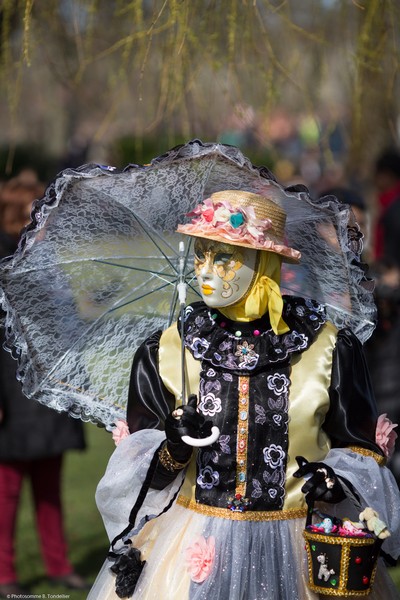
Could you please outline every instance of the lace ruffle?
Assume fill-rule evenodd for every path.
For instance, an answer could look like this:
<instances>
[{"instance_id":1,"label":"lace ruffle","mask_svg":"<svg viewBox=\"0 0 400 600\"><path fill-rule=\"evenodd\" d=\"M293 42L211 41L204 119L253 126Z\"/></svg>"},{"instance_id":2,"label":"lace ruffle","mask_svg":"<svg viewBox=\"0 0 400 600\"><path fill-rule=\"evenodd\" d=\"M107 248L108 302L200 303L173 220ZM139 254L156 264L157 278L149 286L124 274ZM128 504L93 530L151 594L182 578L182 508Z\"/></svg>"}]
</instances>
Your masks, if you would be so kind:
<instances>
[{"instance_id":1,"label":"lace ruffle","mask_svg":"<svg viewBox=\"0 0 400 600\"><path fill-rule=\"evenodd\" d=\"M44 197L36 202L32 214L32 221L23 234L17 252L0 264L0 302L6 315L7 346L18 359L18 373L25 395L60 411L110 427L125 415L131 363L135 350L153 331L167 328L176 318L175 301L179 256L176 229L193 207L214 192L226 189L243 189L267 196L270 192L287 214L285 243L302 253L301 265L283 265L281 289L284 293L313 299L325 306L328 318L339 328L348 327L364 342L373 332L375 311L371 286L359 261L360 244L350 210L331 196L315 202L304 188L284 190L265 167L256 167L235 147L194 140L153 160L149 166L130 165L124 170L93 164L63 171L48 188ZM192 280L190 250L187 246L188 304L200 297ZM241 352L240 361L252 366L250 353Z\"/></svg>"},{"instance_id":2,"label":"lace ruffle","mask_svg":"<svg viewBox=\"0 0 400 600\"><path fill-rule=\"evenodd\" d=\"M304 351L310 346L320 328L326 321L325 309L316 302L299 298L284 296L283 318L290 328L289 332L278 336L272 330L267 316L249 323L239 323L230 321L217 311L212 311L202 302L195 303L186 308L184 329L185 344L195 358L207 362L216 367L239 372L252 371L262 368L271 363L284 363L291 354Z\"/></svg>"}]
</instances>

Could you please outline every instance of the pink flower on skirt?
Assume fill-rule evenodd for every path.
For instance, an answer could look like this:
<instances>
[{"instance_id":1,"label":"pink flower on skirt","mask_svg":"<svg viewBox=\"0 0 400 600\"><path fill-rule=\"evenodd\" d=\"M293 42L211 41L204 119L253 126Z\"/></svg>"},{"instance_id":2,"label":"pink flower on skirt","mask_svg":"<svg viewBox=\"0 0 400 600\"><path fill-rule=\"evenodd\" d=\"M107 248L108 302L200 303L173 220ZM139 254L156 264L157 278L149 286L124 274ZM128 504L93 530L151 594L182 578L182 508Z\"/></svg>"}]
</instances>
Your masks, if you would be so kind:
<instances>
[{"instance_id":1,"label":"pink flower on skirt","mask_svg":"<svg viewBox=\"0 0 400 600\"><path fill-rule=\"evenodd\" d=\"M186 563L187 569L193 582L198 583L202 583L211 573L215 557L215 540L213 536L210 536L207 540L202 536L198 536L186 550Z\"/></svg>"},{"instance_id":2,"label":"pink flower on skirt","mask_svg":"<svg viewBox=\"0 0 400 600\"><path fill-rule=\"evenodd\" d=\"M387 458L390 458L393 454L395 442L398 436L394 429L398 425L392 423L390 419L387 418L387 414L385 413L378 417L376 429L376 440L377 445L381 448Z\"/></svg>"},{"instance_id":3,"label":"pink flower on skirt","mask_svg":"<svg viewBox=\"0 0 400 600\"><path fill-rule=\"evenodd\" d=\"M112 431L112 437L114 441L116 446L124 439L130 435L129 429L126 421L121 420L117 420L115 428Z\"/></svg>"}]
</instances>

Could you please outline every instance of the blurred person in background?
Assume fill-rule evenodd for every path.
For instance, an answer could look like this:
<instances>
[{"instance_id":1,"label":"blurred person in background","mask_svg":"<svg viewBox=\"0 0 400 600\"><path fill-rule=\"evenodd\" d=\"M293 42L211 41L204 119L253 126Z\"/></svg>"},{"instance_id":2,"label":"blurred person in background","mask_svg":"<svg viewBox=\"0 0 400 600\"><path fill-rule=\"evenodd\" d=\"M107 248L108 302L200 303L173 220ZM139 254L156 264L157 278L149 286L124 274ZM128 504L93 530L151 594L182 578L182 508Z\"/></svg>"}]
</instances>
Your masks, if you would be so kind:
<instances>
[{"instance_id":1,"label":"blurred person in background","mask_svg":"<svg viewBox=\"0 0 400 600\"><path fill-rule=\"evenodd\" d=\"M375 296L378 312L377 326L370 340L366 343L365 352L378 406L381 413L386 413L393 422L400 423L400 372L399 367L400 345L400 272L396 265L388 259L383 258L375 264L373 273L376 283ZM397 437L395 451L389 465L400 487L400 439Z\"/></svg>"},{"instance_id":2,"label":"blurred person in background","mask_svg":"<svg viewBox=\"0 0 400 600\"><path fill-rule=\"evenodd\" d=\"M62 509L61 488L63 456L66 450L73 449L83 450L85 446L82 422L59 413L25 397L16 378L16 363L9 353L0 348L0 598L9 598L27 591L19 584L16 569L16 526L18 507L24 478L30 478L40 543L47 576L53 582L72 589L86 589L86 583L74 570L67 556L67 544L64 533ZM43 195L44 187L38 180L37 174L32 169L25 169L16 177L3 184L0 190L0 258L13 254L17 246L21 229L28 223L32 202ZM4 329L0 329L0 340L2 347L5 339Z\"/></svg>"},{"instance_id":3,"label":"blurred person in background","mask_svg":"<svg viewBox=\"0 0 400 600\"><path fill-rule=\"evenodd\" d=\"M387 415L392 422L400 423L400 373L397 363L400 352L400 282L399 271L392 260L383 257L371 265L370 274L375 281L375 299L378 311L377 326L370 340L366 342L365 353L375 394L379 412ZM335 195L341 203L350 205L364 238L364 254L370 255L375 250L370 248L370 221L366 203L361 195L350 187L334 187L324 191L320 196ZM396 441L395 451L388 465L392 472L400 485L400 437Z\"/></svg>"},{"instance_id":4,"label":"blurred person in background","mask_svg":"<svg viewBox=\"0 0 400 600\"><path fill-rule=\"evenodd\" d=\"M377 192L378 210L376 222L374 245L374 256L376 261L384 260L389 261L400 270L400 155L400 150L396 149L387 149L377 159L375 165L375 184Z\"/></svg>"},{"instance_id":5,"label":"blurred person in background","mask_svg":"<svg viewBox=\"0 0 400 600\"><path fill-rule=\"evenodd\" d=\"M387 413L391 420L400 423L400 371L398 367L398 358L400 354L400 151L394 148L386 150L379 155L375 163L374 180L377 196L377 211L372 252L374 257L373 272L376 282L375 295L378 311L378 318L376 330L366 346L366 354L378 404L381 411ZM400 486L400 441L398 437L395 450L390 466Z\"/></svg>"}]
</instances>

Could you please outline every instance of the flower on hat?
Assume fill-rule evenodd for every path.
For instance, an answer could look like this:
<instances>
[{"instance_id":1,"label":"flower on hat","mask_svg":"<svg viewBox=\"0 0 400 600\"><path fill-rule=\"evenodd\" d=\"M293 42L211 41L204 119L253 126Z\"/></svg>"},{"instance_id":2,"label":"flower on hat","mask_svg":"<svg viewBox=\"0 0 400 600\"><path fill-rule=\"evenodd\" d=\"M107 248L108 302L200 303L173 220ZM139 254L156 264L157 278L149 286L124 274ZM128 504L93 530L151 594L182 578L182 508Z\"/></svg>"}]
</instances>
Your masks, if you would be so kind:
<instances>
[{"instance_id":1,"label":"flower on hat","mask_svg":"<svg viewBox=\"0 0 400 600\"><path fill-rule=\"evenodd\" d=\"M295 263L299 262L301 255L299 251L286 245L284 238L284 229L286 218L285 210L276 202L269 197L269 192L264 195L243 190L222 190L213 193L185 216L191 217L191 221L177 226L177 232L190 236L206 238L239 246L272 252L282 256L282 260ZM272 187L270 195L274 196Z\"/></svg>"},{"instance_id":2,"label":"flower on hat","mask_svg":"<svg viewBox=\"0 0 400 600\"><path fill-rule=\"evenodd\" d=\"M377 422L375 440L377 444L381 449L384 453L387 458L389 458L392 456L394 449L395 441L398 437L396 432L394 430L397 426L397 424L393 424L390 419L387 418L387 414L386 413L379 415Z\"/></svg>"},{"instance_id":3,"label":"flower on hat","mask_svg":"<svg viewBox=\"0 0 400 600\"><path fill-rule=\"evenodd\" d=\"M272 226L272 221L269 219L257 219L254 208L250 206L244 207L233 207L228 201L224 201L214 204L210 197L186 215L192 218L192 225L196 227L196 231L207 233L223 233L234 241L246 241L250 242L255 240L259 244L263 244L265 240L265 231L269 230Z\"/></svg>"},{"instance_id":4,"label":"flower on hat","mask_svg":"<svg viewBox=\"0 0 400 600\"><path fill-rule=\"evenodd\" d=\"M206 199L202 204L197 205L193 210L186 214L186 216L191 217L196 217L192 221L194 222L200 220L202 216L207 222L212 221L214 214L214 206L210 198Z\"/></svg>"},{"instance_id":5,"label":"flower on hat","mask_svg":"<svg viewBox=\"0 0 400 600\"><path fill-rule=\"evenodd\" d=\"M215 539L212 535L207 539L202 536L198 536L186 550L186 565L191 577L192 581L196 583L202 583L211 573L215 558Z\"/></svg>"},{"instance_id":6,"label":"flower on hat","mask_svg":"<svg viewBox=\"0 0 400 600\"><path fill-rule=\"evenodd\" d=\"M214 209L213 207L209 207L202 211L202 215L204 219L208 222L212 222L214 218Z\"/></svg>"},{"instance_id":7,"label":"flower on hat","mask_svg":"<svg viewBox=\"0 0 400 600\"><path fill-rule=\"evenodd\" d=\"M231 215L229 219L230 223L233 226L231 227L237 228L241 226L244 222L244 218L242 213L238 212Z\"/></svg>"}]
</instances>

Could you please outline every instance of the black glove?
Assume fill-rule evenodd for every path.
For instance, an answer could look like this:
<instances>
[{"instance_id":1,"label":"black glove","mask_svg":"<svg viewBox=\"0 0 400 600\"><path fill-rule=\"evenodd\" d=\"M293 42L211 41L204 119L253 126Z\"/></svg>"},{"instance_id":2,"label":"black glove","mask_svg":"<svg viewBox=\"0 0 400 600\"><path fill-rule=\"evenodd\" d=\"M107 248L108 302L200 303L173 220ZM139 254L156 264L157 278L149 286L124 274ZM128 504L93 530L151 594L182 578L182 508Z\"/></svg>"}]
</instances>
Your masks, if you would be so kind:
<instances>
[{"instance_id":1,"label":"black glove","mask_svg":"<svg viewBox=\"0 0 400 600\"><path fill-rule=\"evenodd\" d=\"M309 506L315 501L321 501L329 503L338 503L345 499L346 495L341 484L339 479L335 474L334 470L323 462L308 462L304 457L298 456L296 460L300 468L292 475L297 478L305 477L308 479L301 489L306 496L306 501ZM344 480L347 486L351 486L348 481Z\"/></svg>"},{"instance_id":2,"label":"black glove","mask_svg":"<svg viewBox=\"0 0 400 600\"><path fill-rule=\"evenodd\" d=\"M186 444L181 439L183 435L189 435L190 437L199 438L207 437L211 434L212 423L209 421L205 421L204 417L196 411L197 403L197 399L196 395L190 395L187 404L179 407L170 413L165 420L165 431L167 439L167 449L173 460L183 465L189 461L193 451L193 447ZM176 478L180 470L179 468L171 470L165 462L159 460L151 483L151 487L159 490L163 489Z\"/></svg>"},{"instance_id":3,"label":"black glove","mask_svg":"<svg viewBox=\"0 0 400 600\"><path fill-rule=\"evenodd\" d=\"M179 462L185 462L190 456L192 452L192 447L184 443L181 438L185 435L196 438L201 438L209 436L211 432L212 425L211 421L205 421L204 417L196 411L197 405L197 398L194 394L189 396L187 404L179 407L170 413L165 420L165 431L167 439L167 447L172 457Z\"/></svg>"}]
</instances>

